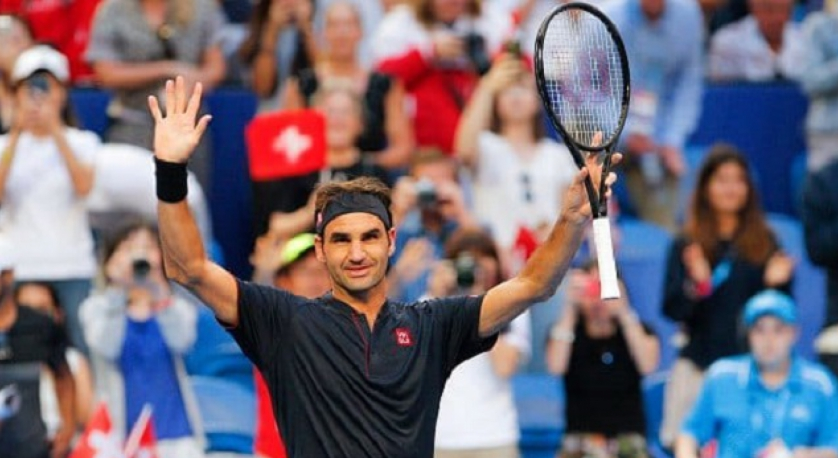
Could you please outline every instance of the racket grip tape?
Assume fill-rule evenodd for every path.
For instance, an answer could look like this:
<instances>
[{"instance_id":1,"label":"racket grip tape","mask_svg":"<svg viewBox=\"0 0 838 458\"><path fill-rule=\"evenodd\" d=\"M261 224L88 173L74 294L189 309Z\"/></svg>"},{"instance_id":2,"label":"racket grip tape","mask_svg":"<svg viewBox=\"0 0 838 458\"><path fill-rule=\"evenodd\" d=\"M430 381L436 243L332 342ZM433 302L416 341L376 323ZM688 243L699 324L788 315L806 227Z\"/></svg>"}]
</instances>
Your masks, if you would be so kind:
<instances>
[{"instance_id":1,"label":"racket grip tape","mask_svg":"<svg viewBox=\"0 0 838 458\"><path fill-rule=\"evenodd\" d=\"M594 239L597 256L601 287L601 299L616 299L620 297L620 291L617 277L615 260L611 234L610 221L608 217L598 217L593 222Z\"/></svg>"}]
</instances>

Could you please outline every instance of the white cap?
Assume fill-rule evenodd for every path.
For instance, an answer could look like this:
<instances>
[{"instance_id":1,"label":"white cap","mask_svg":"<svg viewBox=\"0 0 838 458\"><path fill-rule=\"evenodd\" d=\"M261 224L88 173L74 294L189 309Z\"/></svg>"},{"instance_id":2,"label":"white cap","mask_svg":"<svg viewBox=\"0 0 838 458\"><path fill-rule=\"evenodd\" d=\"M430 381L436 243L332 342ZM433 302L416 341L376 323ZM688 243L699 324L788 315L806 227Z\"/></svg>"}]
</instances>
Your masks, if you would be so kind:
<instances>
[{"instance_id":1,"label":"white cap","mask_svg":"<svg viewBox=\"0 0 838 458\"><path fill-rule=\"evenodd\" d=\"M3 238L2 234L0 234L0 272L7 270L13 270L14 268L15 260L13 254L12 244Z\"/></svg>"},{"instance_id":2,"label":"white cap","mask_svg":"<svg viewBox=\"0 0 838 458\"><path fill-rule=\"evenodd\" d=\"M40 70L47 71L62 83L66 83L69 79L69 64L67 58L58 51L51 47L46 45L36 45L26 50L19 55L15 62L11 75L11 79L15 84L30 77L31 75Z\"/></svg>"}]
</instances>

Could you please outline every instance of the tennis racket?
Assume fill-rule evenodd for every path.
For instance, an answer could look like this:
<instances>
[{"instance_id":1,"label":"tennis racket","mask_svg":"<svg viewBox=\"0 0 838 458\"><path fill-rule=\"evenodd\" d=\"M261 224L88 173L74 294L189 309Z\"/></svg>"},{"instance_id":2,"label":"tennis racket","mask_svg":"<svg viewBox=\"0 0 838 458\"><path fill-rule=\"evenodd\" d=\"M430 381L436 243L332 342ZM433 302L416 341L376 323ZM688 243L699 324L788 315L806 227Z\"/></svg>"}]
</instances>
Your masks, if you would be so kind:
<instances>
[{"instance_id":1,"label":"tennis racket","mask_svg":"<svg viewBox=\"0 0 838 458\"><path fill-rule=\"evenodd\" d=\"M563 139L579 168L586 166L586 156L594 154L602 164L599 190L588 175L585 184L594 218L593 228L601 282L601 298L606 299L620 298L607 208L605 180L610 171L613 149L625 124L630 98L630 78L628 61L622 39L614 24L598 9L586 3L574 2L556 7L543 21L538 32L535 47L535 70L539 94L552 123Z\"/></svg>"}]
</instances>

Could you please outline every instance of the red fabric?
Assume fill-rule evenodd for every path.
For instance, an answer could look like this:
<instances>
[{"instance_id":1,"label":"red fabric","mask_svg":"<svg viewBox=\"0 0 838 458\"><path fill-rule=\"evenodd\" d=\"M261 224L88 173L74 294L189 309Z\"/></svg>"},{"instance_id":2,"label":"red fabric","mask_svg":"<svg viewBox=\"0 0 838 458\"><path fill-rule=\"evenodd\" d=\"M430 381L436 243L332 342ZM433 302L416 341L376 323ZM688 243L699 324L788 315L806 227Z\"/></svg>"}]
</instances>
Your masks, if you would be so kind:
<instances>
[{"instance_id":1,"label":"red fabric","mask_svg":"<svg viewBox=\"0 0 838 458\"><path fill-rule=\"evenodd\" d=\"M307 174L322 169L325 165L326 146L325 137L325 120L319 112L312 110L280 111L258 116L246 127L246 139L248 148L250 175L255 181L260 181Z\"/></svg>"},{"instance_id":2,"label":"red fabric","mask_svg":"<svg viewBox=\"0 0 838 458\"><path fill-rule=\"evenodd\" d=\"M100 0L0 0L0 13L11 13L22 17L30 24L36 41L50 44L54 46L67 56L70 63L71 79L75 82L92 79L92 70L83 62L83 55L86 48L93 16Z\"/></svg>"},{"instance_id":3,"label":"red fabric","mask_svg":"<svg viewBox=\"0 0 838 458\"><path fill-rule=\"evenodd\" d=\"M414 130L417 143L419 147L438 147L448 154L452 154L455 134L464 103L467 102L478 80L477 74L463 70L434 68L417 48L397 57L385 59L379 63L378 70L400 79L404 84L407 91L415 100ZM459 94L462 99L458 102L453 93Z\"/></svg>"},{"instance_id":4,"label":"red fabric","mask_svg":"<svg viewBox=\"0 0 838 458\"><path fill-rule=\"evenodd\" d=\"M125 458L158 458L156 436L154 430L151 413L150 415L141 416L139 421L133 427L128 439L129 443L126 445ZM137 440L136 445L129 442ZM135 450L129 450L128 447L135 448Z\"/></svg>"},{"instance_id":5,"label":"red fabric","mask_svg":"<svg viewBox=\"0 0 838 458\"><path fill-rule=\"evenodd\" d=\"M271 458L286 458L285 447L277 428L275 417L273 411L271 398L263 378L258 370L254 369L254 374L256 389L257 415L255 438L254 439L254 452L259 455Z\"/></svg>"},{"instance_id":6,"label":"red fabric","mask_svg":"<svg viewBox=\"0 0 838 458\"><path fill-rule=\"evenodd\" d=\"M122 448L112 433L112 425L109 413L106 404L101 403L91 418L84 433L77 443L76 447L72 452L69 458L122 458Z\"/></svg>"}]
</instances>

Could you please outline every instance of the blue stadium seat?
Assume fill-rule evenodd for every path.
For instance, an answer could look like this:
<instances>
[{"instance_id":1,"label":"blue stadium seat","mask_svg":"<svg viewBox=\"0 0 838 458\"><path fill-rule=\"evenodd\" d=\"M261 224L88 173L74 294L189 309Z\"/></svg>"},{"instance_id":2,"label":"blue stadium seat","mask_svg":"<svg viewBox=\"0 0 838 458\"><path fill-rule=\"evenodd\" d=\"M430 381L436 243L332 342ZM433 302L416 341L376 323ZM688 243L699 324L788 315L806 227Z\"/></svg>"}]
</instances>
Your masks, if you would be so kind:
<instances>
[{"instance_id":1,"label":"blue stadium seat","mask_svg":"<svg viewBox=\"0 0 838 458\"><path fill-rule=\"evenodd\" d=\"M208 444L207 452L228 452L244 454L252 454L256 419L256 407L254 394L235 383L226 380L213 377L193 376L191 380L201 415Z\"/></svg>"},{"instance_id":2,"label":"blue stadium seat","mask_svg":"<svg viewBox=\"0 0 838 458\"><path fill-rule=\"evenodd\" d=\"M80 127L95 132L102 138L109 125L106 109L110 101L111 96L109 92L97 89L75 89L69 92L70 102Z\"/></svg>"},{"instance_id":3,"label":"blue stadium seat","mask_svg":"<svg viewBox=\"0 0 838 458\"><path fill-rule=\"evenodd\" d=\"M793 158L790 168L790 181L791 199L795 215L799 217L800 215L800 202L807 173L806 166L807 157L806 152L802 152Z\"/></svg>"},{"instance_id":4,"label":"blue stadium seat","mask_svg":"<svg viewBox=\"0 0 838 458\"><path fill-rule=\"evenodd\" d=\"M191 351L185 355L185 362L187 371L190 375L221 378L237 384L242 388L254 393L252 365L248 359L244 356L237 344L215 319L213 313L206 307L199 307L197 326L197 339Z\"/></svg>"},{"instance_id":5,"label":"blue stadium seat","mask_svg":"<svg viewBox=\"0 0 838 458\"><path fill-rule=\"evenodd\" d=\"M521 432L520 445L521 453L524 458L554 458L559 443L564 430L564 392L561 380L548 374L522 374L515 376L512 380L513 389Z\"/></svg>"},{"instance_id":6,"label":"blue stadium seat","mask_svg":"<svg viewBox=\"0 0 838 458\"><path fill-rule=\"evenodd\" d=\"M811 359L815 356L813 344L823 322L825 313L825 277L822 271L810 262L805 249L803 229L801 222L796 219L784 215L774 214L769 214L768 219L771 226L777 235L784 250L796 260L796 267L793 288L793 295L801 311L800 315L800 339L797 346L798 354Z\"/></svg>"}]
</instances>

